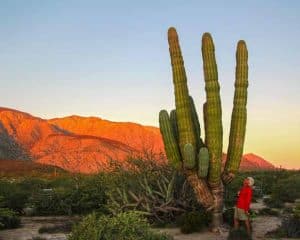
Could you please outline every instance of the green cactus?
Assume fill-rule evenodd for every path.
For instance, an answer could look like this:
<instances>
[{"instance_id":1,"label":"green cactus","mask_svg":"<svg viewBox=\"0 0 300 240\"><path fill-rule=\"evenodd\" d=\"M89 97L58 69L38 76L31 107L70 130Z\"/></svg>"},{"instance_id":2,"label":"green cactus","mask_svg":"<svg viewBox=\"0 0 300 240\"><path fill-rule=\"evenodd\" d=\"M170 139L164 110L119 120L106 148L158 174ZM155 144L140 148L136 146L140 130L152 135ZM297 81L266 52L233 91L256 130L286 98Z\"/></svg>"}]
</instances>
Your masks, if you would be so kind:
<instances>
[{"instance_id":1,"label":"green cactus","mask_svg":"<svg viewBox=\"0 0 300 240\"><path fill-rule=\"evenodd\" d=\"M246 45L244 41L239 41L237 48L236 59L237 63L236 70L235 92L228 150L228 156L223 173L221 177L222 163L222 144L223 140L222 117L220 90L217 67L215 56L215 47L210 33L204 33L202 39L202 54L206 96L206 100L203 106L203 112L205 135L205 144L200 137L201 131L198 117L193 99L189 95L185 70L177 33L175 28L171 27L168 32L168 41L172 67L176 109L171 112L171 121L166 110L160 111L160 128L165 146L167 156L173 166L181 166L176 169L181 169L186 175L188 180L194 191L198 200L204 207L213 212L213 226L217 227L221 224L223 200L223 183L227 184L231 181L238 170L243 150L245 136L246 122L246 111L248 76L248 64L247 66L248 55Z\"/></svg>"}]
</instances>

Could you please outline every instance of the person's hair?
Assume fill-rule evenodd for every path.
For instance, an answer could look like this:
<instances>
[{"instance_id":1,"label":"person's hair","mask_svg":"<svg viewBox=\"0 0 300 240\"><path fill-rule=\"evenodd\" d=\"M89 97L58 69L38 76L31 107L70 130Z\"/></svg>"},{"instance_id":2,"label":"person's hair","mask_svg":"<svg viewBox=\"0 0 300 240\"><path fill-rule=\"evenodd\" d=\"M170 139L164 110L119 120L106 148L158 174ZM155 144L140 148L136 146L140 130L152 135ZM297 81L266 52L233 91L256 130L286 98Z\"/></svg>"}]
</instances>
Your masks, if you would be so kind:
<instances>
[{"instance_id":1,"label":"person's hair","mask_svg":"<svg viewBox=\"0 0 300 240\"><path fill-rule=\"evenodd\" d=\"M247 177L248 181L249 181L249 185L252 186L254 185L254 179L251 177Z\"/></svg>"}]
</instances>

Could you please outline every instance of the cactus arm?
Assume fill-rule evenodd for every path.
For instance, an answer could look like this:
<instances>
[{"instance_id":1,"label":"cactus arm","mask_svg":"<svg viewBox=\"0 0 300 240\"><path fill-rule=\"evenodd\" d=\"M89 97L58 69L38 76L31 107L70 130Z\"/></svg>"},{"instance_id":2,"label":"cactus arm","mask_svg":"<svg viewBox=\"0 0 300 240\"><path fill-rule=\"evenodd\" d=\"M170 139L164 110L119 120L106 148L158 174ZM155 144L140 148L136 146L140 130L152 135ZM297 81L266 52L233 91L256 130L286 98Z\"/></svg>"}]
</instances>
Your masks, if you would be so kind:
<instances>
[{"instance_id":1,"label":"cactus arm","mask_svg":"<svg viewBox=\"0 0 300 240\"><path fill-rule=\"evenodd\" d=\"M188 143L184 145L184 156L183 154L184 162L184 166L186 169L190 169L190 170L194 168L196 164L196 159L194 146L192 144Z\"/></svg>"},{"instance_id":2,"label":"cactus arm","mask_svg":"<svg viewBox=\"0 0 300 240\"><path fill-rule=\"evenodd\" d=\"M246 107L247 101L248 74L248 54L246 44L244 41L239 41L237 46L236 55L236 71L235 90L234 97L232 114L231 119L231 124L229 142L227 154L227 158L224 171L222 178L225 183L229 183L231 181L238 170L242 156L245 137L246 127L247 111Z\"/></svg>"},{"instance_id":3,"label":"cactus arm","mask_svg":"<svg viewBox=\"0 0 300 240\"><path fill-rule=\"evenodd\" d=\"M204 143L206 144L207 141L206 140L207 126L207 106L206 101L203 105L203 116L204 126L205 136Z\"/></svg>"},{"instance_id":4,"label":"cactus arm","mask_svg":"<svg viewBox=\"0 0 300 240\"><path fill-rule=\"evenodd\" d=\"M182 166L181 157L178 145L174 136L173 131L169 117L168 112L165 110L161 110L159 114L159 121L160 129L162 136L164 144L167 157L171 164L174 168L179 170Z\"/></svg>"},{"instance_id":5,"label":"cactus arm","mask_svg":"<svg viewBox=\"0 0 300 240\"><path fill-rule=\"evenodd\" d=\"M208 179L209 185L213 186L217 186L220 184L221 168L222 146L222 138L223 134L222 123L222 114L221 110L220 87L218 81L217 63L216 65L214 44L211 35L208 33L204 33L202 39L202 50L203 66L205 83L206 97L206 130L206 144L209 150L210 160L210 165Z\"/></svg>"},{"instance_id":6,"label":"cactus arm","mask_svg":"<svg viewBox=\"0 0 300 240\"><path fill-rule=\"evenodd\" d=\"M170 113L170 119L173 130L174 136L178 143L179 139L178 127L177 123L176 110L177 109L173 109Z\"/></svg>"},{"instance_id":7,"label":"cactus arm","mask_svg":"<svg viewBox=\"0 0 300 240\"><path fill-rule=\"evenodd\" d=\"M196 152L198 152L200 148L201 147L203 146L203 142L201 138L201 131L200 124L198 116L194 102L193 98L190 95L190 102L192 114L192 118L194 129L194 130L196 137L196 142L197 144L196 148Z\"/></svg>"},{"instance_id":8,"label":"cactus arm","mask_svg":"<svg viewBox=\"0 0 300 240\"><path fill-rule=\"evenodd\" d=\"M179 136L179 145L182 156L184 151L184 146L188 143L193 144L191 145L196 146L196 138L193 130L192 114L191 112L189 96L187 84L187 79L180 47L177 33L175 29L171 27L168 31L168 36L169 48L171 60L172 67L175 98L176 111L177 121Z\"/></svg>"},{"instance_id":9,"label":"cactus arm","mask_svg":"<svg viewBox=\"0 0 300 240\"><path fill-rule=\"evenodd\" d=\"M209 165L209 153L207 148L205 147L201 147L199 151L198 158L198 176L201 178L206 178L208 173Z\"/></svg>"}]
</instances>

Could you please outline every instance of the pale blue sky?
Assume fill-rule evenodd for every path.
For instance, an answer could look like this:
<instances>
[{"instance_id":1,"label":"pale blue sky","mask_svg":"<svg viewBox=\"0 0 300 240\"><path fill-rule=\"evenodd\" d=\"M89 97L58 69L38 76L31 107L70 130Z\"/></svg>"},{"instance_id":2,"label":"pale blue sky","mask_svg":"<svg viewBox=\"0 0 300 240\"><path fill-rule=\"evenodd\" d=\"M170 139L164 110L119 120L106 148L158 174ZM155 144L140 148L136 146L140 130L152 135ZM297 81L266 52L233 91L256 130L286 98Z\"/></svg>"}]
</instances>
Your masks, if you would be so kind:
<instances>
[{"instance_id":1,"label":"pale blue sky","mask_svg":"<svg viewBox=\"0 0 300 240\"><path fill-rule=\"evenodd\" d=\"M172 109L174 101L170 62L166 35L168 27L173 26L177 28L185 61L190 90L200 114L205 97L201 54L201 35L207 31L211 33L215 42L222 98L225 134L227 138L232 101L235 64L235 47L239 39L246 40L249 52L249 74L248 131L249 141L261 145L259 141L266 142L276 139L289 141L291 135L294 142L285 142L287 146L299 143L300 125L300 75L299 71L300 59L300 1L259 0L239 1L185 1L181 0L163 1L82 1L51 0L46 1L14 0L0 0L0 106L10 107L45 118L59 117L74 114L86 116L92 115L115 121L129 121L158 126L158 113L161 108ZM256 150L246 144L246 150L252 151ZM251 131L257 135L251 137Z\"/></svg>"}]
</instances>

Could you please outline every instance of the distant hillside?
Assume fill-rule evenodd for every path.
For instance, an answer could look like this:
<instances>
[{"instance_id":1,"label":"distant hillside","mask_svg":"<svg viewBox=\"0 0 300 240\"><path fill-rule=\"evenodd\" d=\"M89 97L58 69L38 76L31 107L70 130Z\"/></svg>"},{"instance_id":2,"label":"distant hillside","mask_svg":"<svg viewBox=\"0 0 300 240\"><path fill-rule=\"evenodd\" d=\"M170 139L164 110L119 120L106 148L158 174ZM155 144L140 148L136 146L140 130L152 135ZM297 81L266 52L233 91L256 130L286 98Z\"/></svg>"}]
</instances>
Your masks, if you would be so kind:
<instances>
[{"instance_id":1,"label":"distant hillside","mask_svg":"<svg viewBox=\"0 0 300 240\"><path fill-rule=\"evenodd\" d=\"M127 122L114 122L95 117L86 117L74 116L45 120L20 111L6 108L0 108L0 159L21 160L33 161L39 163L56 166L60 167L69 171L76 172L90 173L108 169L112 161L123 162L128 156L138 156L151 157L156 161L166 161L166 159L160 157L164 155L164 148L159 128ZM242 160L241 167L242 170L256 170L261 169L269 170L274 169L274 166L259 156L252 154L245 154Z\"/></svg>"},{"instance_id":2,"label":"distant hillside","mask_svg":"<svg viewBox=\"0 0 300 240\"><path fill-rule=\"evenodd\" d=\"M67 174L68 173L64 170L60 168L48 165L41 164L33 162L34 161L14 160L0 160L0 178L1 176L10 177L25 177L29 176L42 177L40 176L47 177L55 177Z\"/></svg>"},{"instance_id":3,"label":"distant hillside","mask_svg":"<svg viewBox=\"0 0 300 240\"><path fill-rule=\"evenodd\" d=\"M69 171L88 173L107 169L112 161L123 161L129 156L139 156L147 153L156 156L164 151L159 129L132 123L122 123L112 122L93 117L88 118L73 116L60 119L45 120L20 111L0 107L0 159L14 159L33 160L40 163L57 166L61 167Z\"/></svg>"},{"instance_id":4,"label":"distant hillside","mask_svg":"<svg viewBox=\"0 0 300 240\"><path fill-rule=\"evenodd\" d=\"M269 170L274 170L276 169L274 165L269 162L261 157L252 153L247 154L243 155L240 166L239 170L244 171L250 171ZM225 164L226 156L228 155L224 154L223 153L222 162L223 160L223 165Z\"/></svg>"},{"instance_id":5,"label":"distant hillside","mask_svg":"<svg viewBox=\"0 0 300 240\"><path fill-rule=\"evenodd\" d=\"M243 157L240 168L242 170L275 170L275 166L266 160L261 157L256 155L252 153L247 154L243 155Z\"/></svg>"},{"instance_id":6,"label":"distant hillside","mask_svg":"<svg viewBox=\"0 0 300 240\"><path fill-rule=\"evenodd\" d=\"M121 142L140 152L147 151L151 151L155 153L162 152L164 151L164 147L159 129L154 127L144 126L139 124L127 122L114 122L94 117L89 117L71 116L69 117L52 119L48 120L49 123L59 127L60 128L66 130L75 134L93 136L105 138Z\"/></svg>"}]
</instances>

